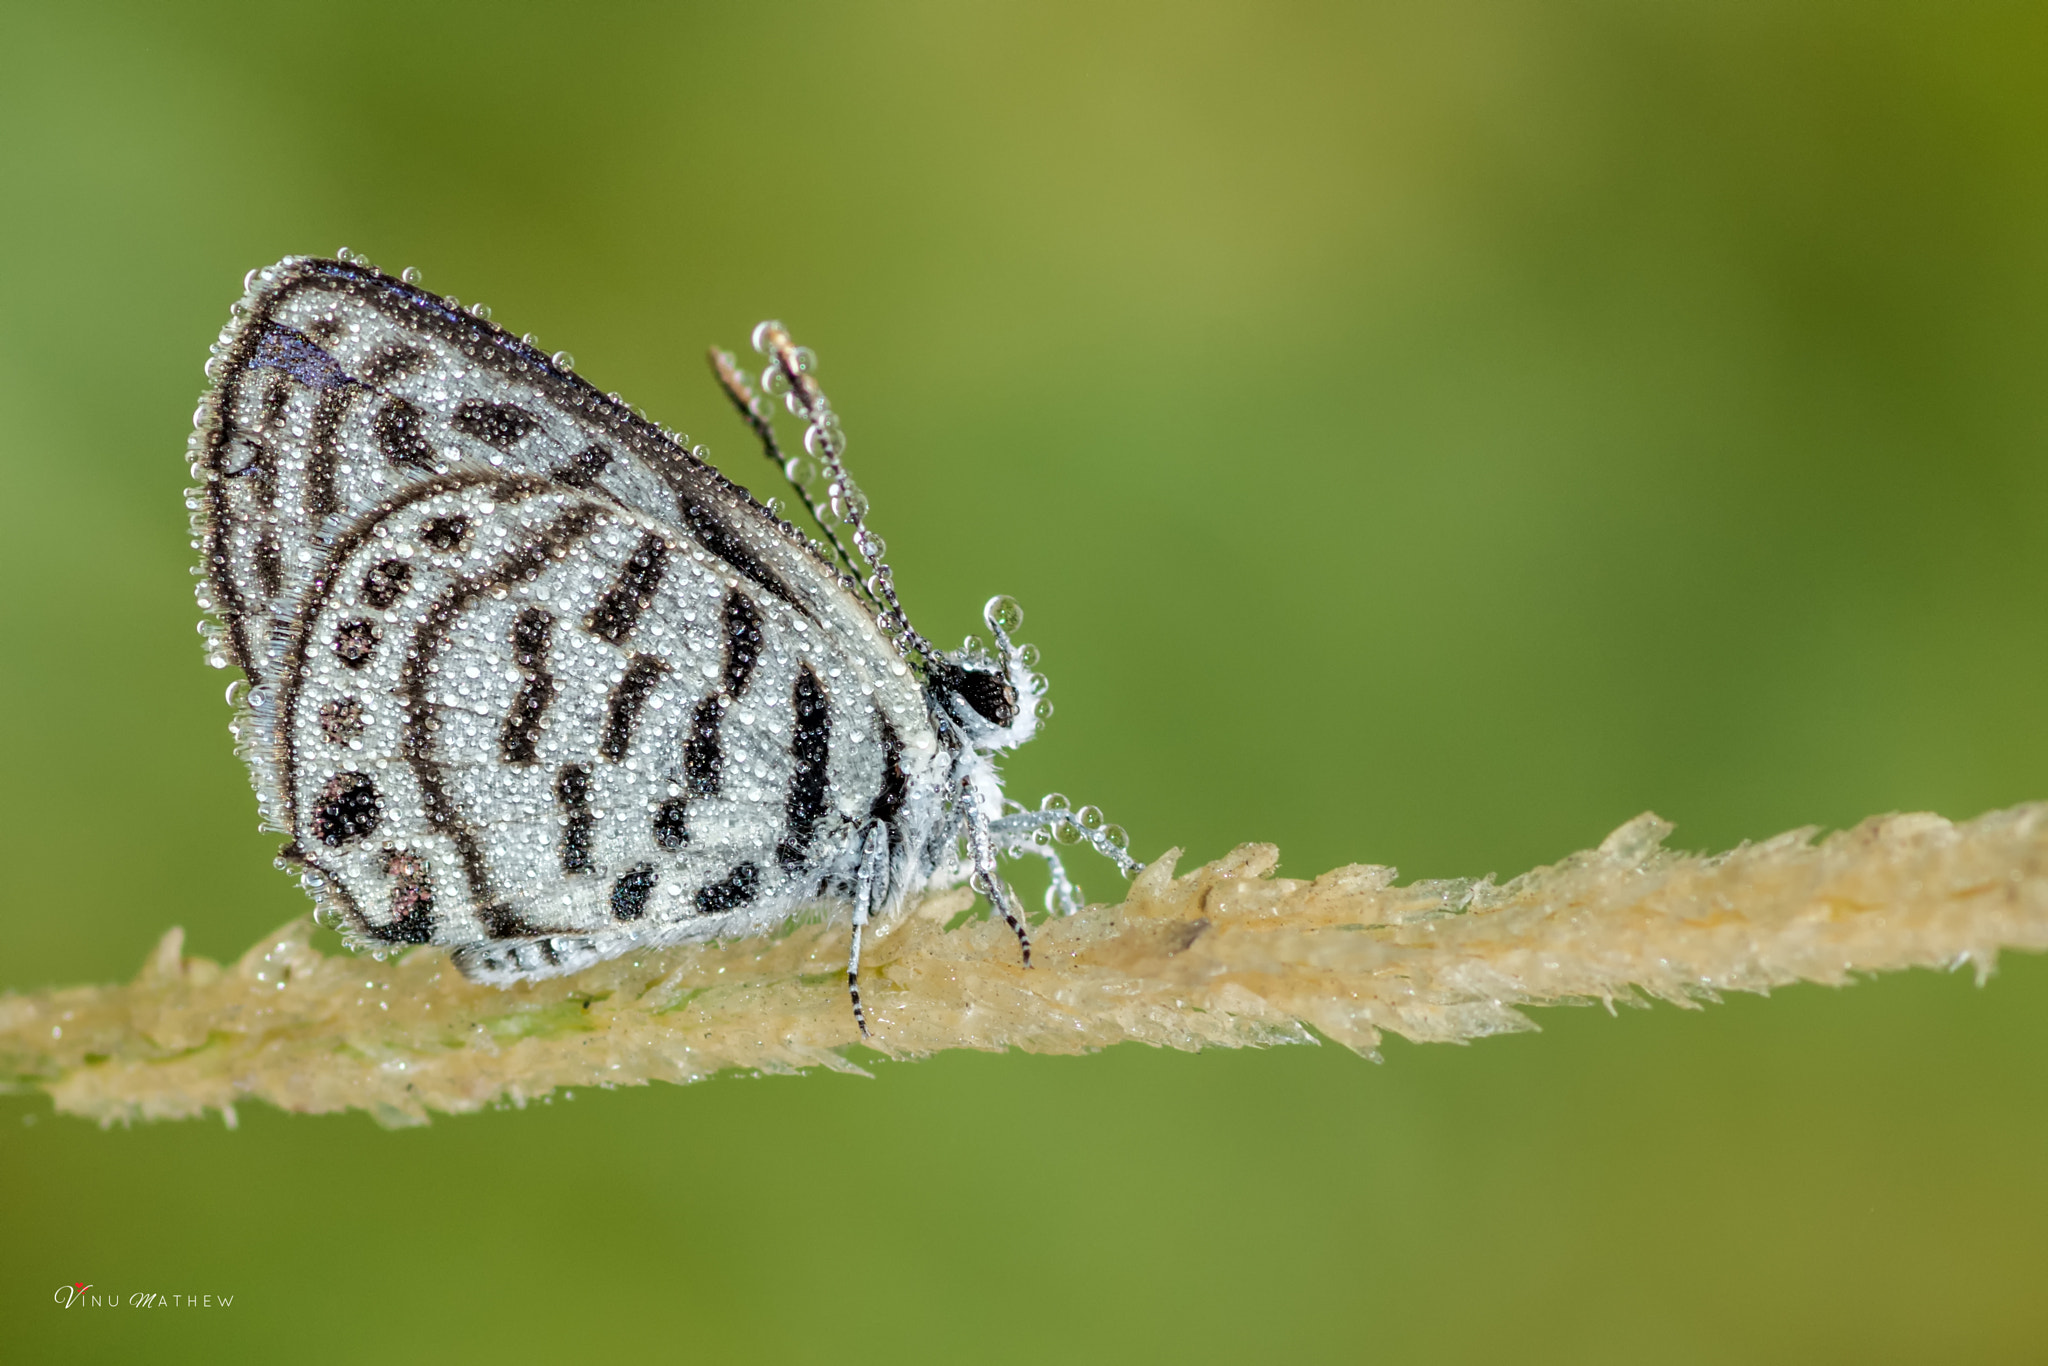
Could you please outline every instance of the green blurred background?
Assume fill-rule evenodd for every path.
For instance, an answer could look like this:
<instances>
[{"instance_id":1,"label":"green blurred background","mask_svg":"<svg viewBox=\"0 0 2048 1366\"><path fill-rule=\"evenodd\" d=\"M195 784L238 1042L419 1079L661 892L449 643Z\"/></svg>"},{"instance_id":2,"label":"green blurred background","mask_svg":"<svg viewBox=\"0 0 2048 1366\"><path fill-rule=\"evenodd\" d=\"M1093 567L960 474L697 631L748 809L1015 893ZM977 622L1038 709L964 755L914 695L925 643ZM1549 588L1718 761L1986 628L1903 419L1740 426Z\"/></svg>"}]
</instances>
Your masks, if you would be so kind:
<instances>
[{"instance_id":1,"label":"green blurred background","mask_svg":"<svg viewBox=\"0 0 2048 1366\"><path fill-rule=\"evenodd\" d=\"M123 979L167 924L224 958L306 905L271 862L194 630L181 453L207 347L251 266L344 244L532 331L759 486L762 471L700 359L772 314L816 349L907 596L926 633L957 641L995 590L1023 600L1059 715L1011 767L1013 793L1100 802L1146 855L1274 840L1290 874L1373 860L1421 877L1521 872L1654 807L1697 849L1904 808L1962 816L2047 795L2048 593L2048 11L2036 4L832 5L37 5L0 3L0 641L0 986ZM96 1130L29 1096L0 1100L0 1356L23 1361L638 1359L805 1361L2039 1359L2047 1336L2048 962L2014 957L1987 988L1933 973L1677 1012L1543 1011L1545 1031L1464 1049L1390 1044L1380 1067L1331 1047L1185 1056L1128 1047L1081 1059L962 1055L837 1075L612 1092L389 1134L358 1115ZM227 1310L57 1311L51 1288L78 1279L112 1290L235 1294ZM1093 859L1075 869L1098 898L1122 884Z\"/></svg>"}]
</instances>

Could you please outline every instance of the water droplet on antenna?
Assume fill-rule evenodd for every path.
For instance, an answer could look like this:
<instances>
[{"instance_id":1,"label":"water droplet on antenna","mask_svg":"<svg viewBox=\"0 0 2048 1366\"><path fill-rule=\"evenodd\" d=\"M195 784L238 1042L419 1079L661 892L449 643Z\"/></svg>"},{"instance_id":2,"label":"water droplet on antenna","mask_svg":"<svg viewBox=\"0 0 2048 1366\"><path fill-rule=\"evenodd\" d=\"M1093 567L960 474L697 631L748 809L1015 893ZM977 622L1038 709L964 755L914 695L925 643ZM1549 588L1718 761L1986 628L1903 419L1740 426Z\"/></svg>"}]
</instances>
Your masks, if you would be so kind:
<instances>
[{"instance_id":1,"label":"water droplet on antenna","mask_svg":"<svg viewBox=\"0 0 2048 1366\"><path fill-rule=\"evenodd\" d=\"M989 599L984 608L984 618L991 629L1007 635L1019 629L1024 618L1021 606L1013 597L999 594Z\"/></svg>"}]
</instances>

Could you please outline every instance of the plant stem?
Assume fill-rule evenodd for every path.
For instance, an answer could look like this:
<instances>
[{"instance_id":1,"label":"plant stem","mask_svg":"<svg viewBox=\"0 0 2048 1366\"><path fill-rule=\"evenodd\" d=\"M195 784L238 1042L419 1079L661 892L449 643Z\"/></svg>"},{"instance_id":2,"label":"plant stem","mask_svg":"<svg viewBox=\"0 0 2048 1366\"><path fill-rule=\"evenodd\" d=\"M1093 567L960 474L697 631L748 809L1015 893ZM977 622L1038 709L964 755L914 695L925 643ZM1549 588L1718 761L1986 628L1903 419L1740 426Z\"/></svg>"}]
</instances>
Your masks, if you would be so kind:
<instances>
[{"instance_id":1,"label":"plant stem","mask_svg":"<svg viewBox=\"0 0 2048 1366\"><path fill-rule=\"evenodd\" d=\"M1815 843L1810 828L1709 858L1663 850L1670 825L1644 814L1593 848L1505 883L1461 881L1396 884L1393 869L1354 865L1309 881L1272 877L1278 850L1254 844L1176 879L1174 850L1139 874L1126 901L1039 926L1035 969L1023 970L1001 925L944 926L972 903L965 889L930 896L874 940L862 979L879 1052L904 1059L956 1047L1075 1054L1130 1040L1184 1049L1314 1042L1314 1033L1370 1055L1386 1030L1416 1041L1460 1041L1535 1027L1517 1007L1575 1000L1696 1002L1801 981L1844 984L1854 973L1971 964L1982 982L2002 948L2048 949L2048 802L1953 823L1930 814L1877 817ZM559 1088L695 1081L727 1069L860 1071L844 1052L857 1041L844 990L844 925L826 920L774 937L629 955L568 978L500 989L467 983L438 948L387 961L318 952L305 917L266 937L229 968L182 954L182 930L170 929L132 983L0 996L0 1075L49 1094L58 1110L108 1123L196 1116L254 1098L297 1113L362 1108L387 1125L541 1097Z\"/></svg>"}]
</instances>

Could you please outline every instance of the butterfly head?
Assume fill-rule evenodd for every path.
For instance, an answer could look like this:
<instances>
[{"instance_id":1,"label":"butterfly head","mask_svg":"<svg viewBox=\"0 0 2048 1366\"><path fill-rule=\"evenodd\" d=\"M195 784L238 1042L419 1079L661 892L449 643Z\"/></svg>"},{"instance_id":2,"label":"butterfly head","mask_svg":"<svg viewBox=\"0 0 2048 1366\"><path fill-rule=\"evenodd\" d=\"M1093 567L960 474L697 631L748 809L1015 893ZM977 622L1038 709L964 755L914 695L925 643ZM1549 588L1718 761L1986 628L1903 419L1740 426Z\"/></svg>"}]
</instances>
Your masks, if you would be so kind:
<instances>
[{"instance_id":1,"label":"butterfly head","mask_svg":"<svg viewBox=\"0 0 2048 1366\"><path fill-rule=\"evenodd\" d=\"M994 648L973 637L959 650L944 653L932 661L928 685L976 751L991 752L1013 749L1031 739L1051 707L1044 699L1046 679L1034 670L1038 657L1035 647L1014 642L1012 634L1022 622L1022 610L1013 599L1001 595L989 601L983 613L994 640Z\"/></svg>"}]
</instances>

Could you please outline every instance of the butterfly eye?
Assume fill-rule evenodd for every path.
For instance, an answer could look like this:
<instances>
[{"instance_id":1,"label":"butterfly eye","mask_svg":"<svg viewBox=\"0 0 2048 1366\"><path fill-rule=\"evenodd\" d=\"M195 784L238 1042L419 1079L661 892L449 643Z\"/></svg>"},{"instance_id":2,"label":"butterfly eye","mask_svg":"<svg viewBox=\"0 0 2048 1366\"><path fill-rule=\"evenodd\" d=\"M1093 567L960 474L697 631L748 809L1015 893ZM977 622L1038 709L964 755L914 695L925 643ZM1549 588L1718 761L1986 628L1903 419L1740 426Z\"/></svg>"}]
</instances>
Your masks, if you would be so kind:
<instances>
[{"instance_id":1,"label":"butterfly eye","mask_svg":"<svg viewBox=\"0 0 2048 1366\"><path fill-rule=\"evenodd\" d=\"M962 670L953 682L953 690L966 701L973 710L998 727L1008 727L1018 715L1018 698L1014 688L1007 679L997 673L978 670Z\"/></svg>"}]
</instances>

